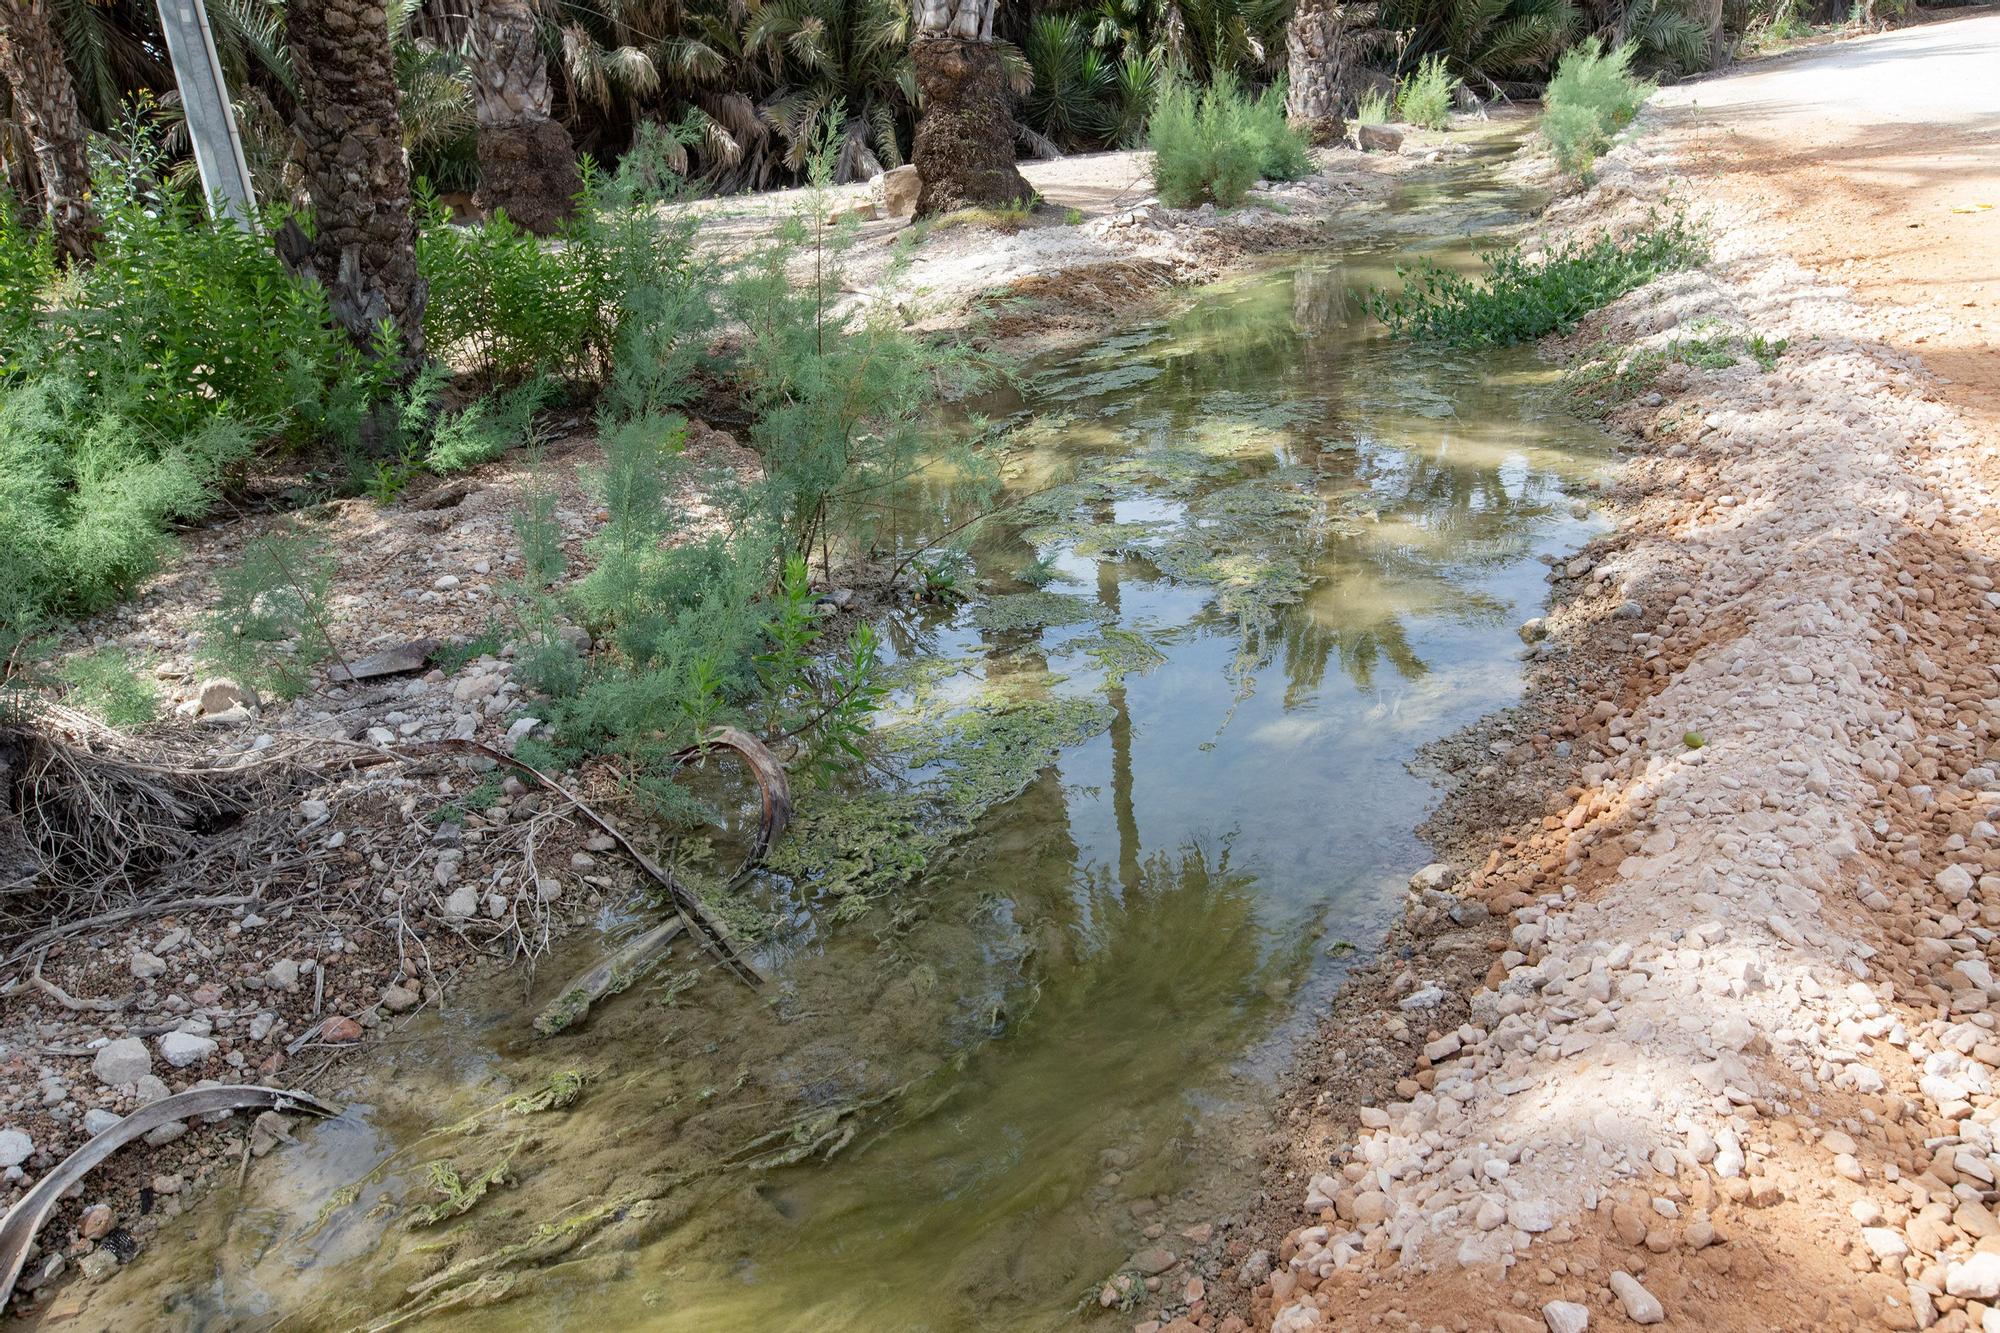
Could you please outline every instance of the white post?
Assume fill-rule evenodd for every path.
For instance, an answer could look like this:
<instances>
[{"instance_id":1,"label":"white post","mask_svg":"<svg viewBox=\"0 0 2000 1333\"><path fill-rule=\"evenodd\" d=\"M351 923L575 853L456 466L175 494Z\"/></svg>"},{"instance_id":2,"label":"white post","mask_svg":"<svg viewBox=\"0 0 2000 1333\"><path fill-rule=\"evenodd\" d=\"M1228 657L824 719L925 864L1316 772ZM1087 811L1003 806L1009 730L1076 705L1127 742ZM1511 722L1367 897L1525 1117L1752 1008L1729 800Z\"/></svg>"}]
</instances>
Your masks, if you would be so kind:
<instances>
[{"instance_id":1,"label":"white post","mask_svg":"<svg viewBox=\"0 0 2000 1333\"><path fill-rule=\"evenodd\" d=\"M158 9L211 217L230 216L246 231L256 227L255 196L236 121L202 0L158 0Z\"/></svg>"}]
</instances>

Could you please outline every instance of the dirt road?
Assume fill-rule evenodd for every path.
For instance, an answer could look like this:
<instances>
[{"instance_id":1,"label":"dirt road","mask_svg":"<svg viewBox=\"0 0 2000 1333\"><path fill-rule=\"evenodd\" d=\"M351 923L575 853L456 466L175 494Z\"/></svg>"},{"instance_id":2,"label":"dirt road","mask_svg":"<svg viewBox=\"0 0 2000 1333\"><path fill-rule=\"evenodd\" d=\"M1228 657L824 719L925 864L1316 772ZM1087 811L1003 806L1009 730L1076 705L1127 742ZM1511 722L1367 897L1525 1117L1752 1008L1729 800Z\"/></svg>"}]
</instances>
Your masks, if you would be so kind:
<instances>
[{"instance_id":1,"label":"dirt road","mask_svg":"<svg viewBox=\"0 0 2000 1333\"><path fill-rule=\"evenodd\" d=\"M1690 127L1686 171L1693 194L1734 198L1776 226L1786 251L1800 263L1841 283L1878 311L1886 341L1918 354L1955 397L1993 422L2000 422L2000 358L1992 354L2000 324L2000 14L1986 13L1815 49L1661 92L1655 104Z\"/></svg>"},{"instance_id":2,"label":"dirt road","mask_svg":"<svg viewBox=\"0 0 2000 1333\"><path fill-rule=\"evenodd\" d=\"M1617 301L1558 351L1622 372L1607 420L1628 446L1612 505L1619 529L1554 571L1548 637L1531 649L1531 697L1504 744L1467 743L1437 820L1445 861L1414 880L1408 923L1329 1016L1281 1110L1266 1213L1240 1242L1236 1281L1272 1333L1361 1328L1572 1333L1657 1323L1714 1330L1932 1329L2000 1333L2000 980L2000 688L1990 643L2000 637L2000 374L1991 334L2000 276L2000 175L2000 18L1982 15L1798 54L1661 94L1634 139L1600 164L1597 185L1548 211L1549 235L1637 231L1659 210L1691 205L1711 235L1711 261Z\"/></svg>"}]
</instances>

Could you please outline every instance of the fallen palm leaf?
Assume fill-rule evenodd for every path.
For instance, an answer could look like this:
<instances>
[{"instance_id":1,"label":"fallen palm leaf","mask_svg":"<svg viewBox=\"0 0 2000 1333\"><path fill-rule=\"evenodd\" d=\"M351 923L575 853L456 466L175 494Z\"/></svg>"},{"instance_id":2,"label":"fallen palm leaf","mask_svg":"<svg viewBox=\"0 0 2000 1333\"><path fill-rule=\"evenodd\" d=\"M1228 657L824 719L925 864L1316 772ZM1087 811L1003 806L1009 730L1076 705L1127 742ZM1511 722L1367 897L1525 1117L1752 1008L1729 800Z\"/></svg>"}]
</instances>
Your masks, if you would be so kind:
<instances>
[{"instance_id":1,"label":"fallen palm leaf","mask_svg":"<svg viewBox=\"0 0 2000 1333\"><path fill-rule=\"evenodd\" d=\"M27 1260L31 1245L60 1198L98 1165L128 1143L164 1125L201 1115L244 1109L298 1110L325 1117L337 1114L334 1108L303 1092L247 1085L209 1088L181 1093L147 1105L91 1139L47 1174L0 1220L0 1309L4 1307Z\"/></svg>"}]
</instances>

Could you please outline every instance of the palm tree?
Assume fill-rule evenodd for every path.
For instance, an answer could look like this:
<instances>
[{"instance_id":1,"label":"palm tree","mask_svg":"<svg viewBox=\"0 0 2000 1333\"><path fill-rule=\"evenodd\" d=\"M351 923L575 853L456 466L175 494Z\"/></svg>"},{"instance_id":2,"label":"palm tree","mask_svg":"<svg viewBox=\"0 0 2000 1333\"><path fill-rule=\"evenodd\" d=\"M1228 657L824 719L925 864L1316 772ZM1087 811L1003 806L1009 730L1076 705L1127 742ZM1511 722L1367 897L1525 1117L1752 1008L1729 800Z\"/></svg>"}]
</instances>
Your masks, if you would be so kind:
<instances>
[{"instance_id":1,"label":"palm tree","mask_svg":"<svg viewBox=\"0 0 2000 1333\"><path fill-rule=\"evenodd\" d=\"M1343 109L1350 96L1349 85L1359 66L1353 33L1353 7L1341 0L1300 0L1287 31L1288 62L1287 111L1290 120L1310 133L1315 142L1333 142L1344 134Z\"/></svg>"},{"instance_id":2,"label":"palm tree","mask_svg":"<svg viewBox=\"0 0 2000 1333\"><path fill-rule=\"evenodd\" d=\"M310 266L328 293L332 314L359 346L374 348L378 328L387 323L407 365L413 367L422 357L422 318L427 288L416 267L409 167L403 145L394 60L387 18L378 0L290 0L286 10L286 32L298 85L295 125L316 227L309 254Z\"/></svg>"},{"instance_id":3,"label":"palm tree","mask_svg":"<svg viewBox=\"0 0 2000 1333\"><path fill-rule=\"evenodd\" d=\"M476 0L472 15L472 71L480 174L478 198L482 208L503 208L512 219L531 232L546 235L571 213L581 186L574 145L567 130L551 117L552 100L547 60L531 0Z\"/></svg>"},{"instance_id":4,"label":"palm tree","mask_svg":"<svg viewBox=\"0 0 2000 1333\"><path fill-rule=\"evenodd\" d=\"M59 247L76 259L89 255L95 232L95 220L88 201L89 181L85 125L78 107L75 88L42 0L0 0L0 72L10 87L16 115L27 130L42 185L46 212Z\"/></svg>"},{"instance_id":5,"label":"palm tree","mask_svg":"<svg viewBox=\"0 0 2000 1333\"><path fill-rule=\"evenodd\" d=\"M1016 129L1008 103L1002 55L992 36L997 0L915 0L916 34L912 49L921 109L915 133L913 157L920 181L917 213L927 215L968 207L1023 202L1033 193L1015 166Z\"/></svg>"}]
</instances>

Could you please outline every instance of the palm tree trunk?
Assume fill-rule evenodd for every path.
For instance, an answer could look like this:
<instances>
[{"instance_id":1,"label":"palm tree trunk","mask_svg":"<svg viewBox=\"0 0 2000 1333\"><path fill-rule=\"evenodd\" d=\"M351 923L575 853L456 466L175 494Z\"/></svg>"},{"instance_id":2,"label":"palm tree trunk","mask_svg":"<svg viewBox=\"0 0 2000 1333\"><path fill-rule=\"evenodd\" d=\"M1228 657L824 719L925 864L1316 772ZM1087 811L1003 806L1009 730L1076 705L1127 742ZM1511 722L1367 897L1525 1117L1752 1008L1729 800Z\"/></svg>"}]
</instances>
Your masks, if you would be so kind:
<instances>
[{"instance_id":1,"label":"palm tree trunk","mask_svg":"<svg viewBox=\"0 0 2000 1333\"><path fill-rule=\"evenodd\" d=\"M380 0L288 0L285 26L299 82L296 121L316 227L309 256L310 267L327 291L333 315L358 346L372 348L377 327L387 320L408 366L413 368L423 357L422 317L428 288L416 269L409 166L404 152L390 37Z\"/></svg>"},{"instance_id":2,"label":"palm tree trunk","mask_svg":"<svg viewBox=\"0 0 2000 1333\"><path fill-rule=\"evenodd\" d=\"M1315 143L1332 143L1345 135L1344 109L1354 64L1350 41L1351 7L1340 0L1301 0L1287 29L1288 60L1287 113L1293 124L1307 131Z\"/></svg>"},{"instance_id":3,"label":"palm tree trunk","mask_svg":"<svg viewBox=\"0 0 2000 1333\"><path fill-rule=\"evenodd\" d=\"M480 179L477 203L486 210L501 208L518 224L537 235L547 235L572 213L581 184L574 146L566 129L550 117L552 101L547 62L530 0L477 0L473 15L472 67Z\"/></svg>"},{"instance_id":4,"label":"palm tree trunk","mask_svg":"<svg viewBox=\"0 0 2000 1333\"><path fill-rule=\"evenodd\" d=\"M0 73L11 87L14 105L31 138L49 220L59 248L74 258L87 257L94 243L97 222L88 200L90 180L86 148L87 131L78 107L74 86L42 0L0 0Z\"/></svg>"},{"instance_id":5,"label":"palm tree trunk","mask_svg":"<svg viewBox=\"0 0 2000 1333\"><path fill-rule=\"evenodd\" d=\"M993 22L998 0L916 0L916 35L912 50L921 104L912 157L920 181L917 214L930 215L962 208L1020 202L1032 198L1032 191L1015 166L1015 125L1008 102L999 54L993 40Z\"/></svg>"}]
</instances>

